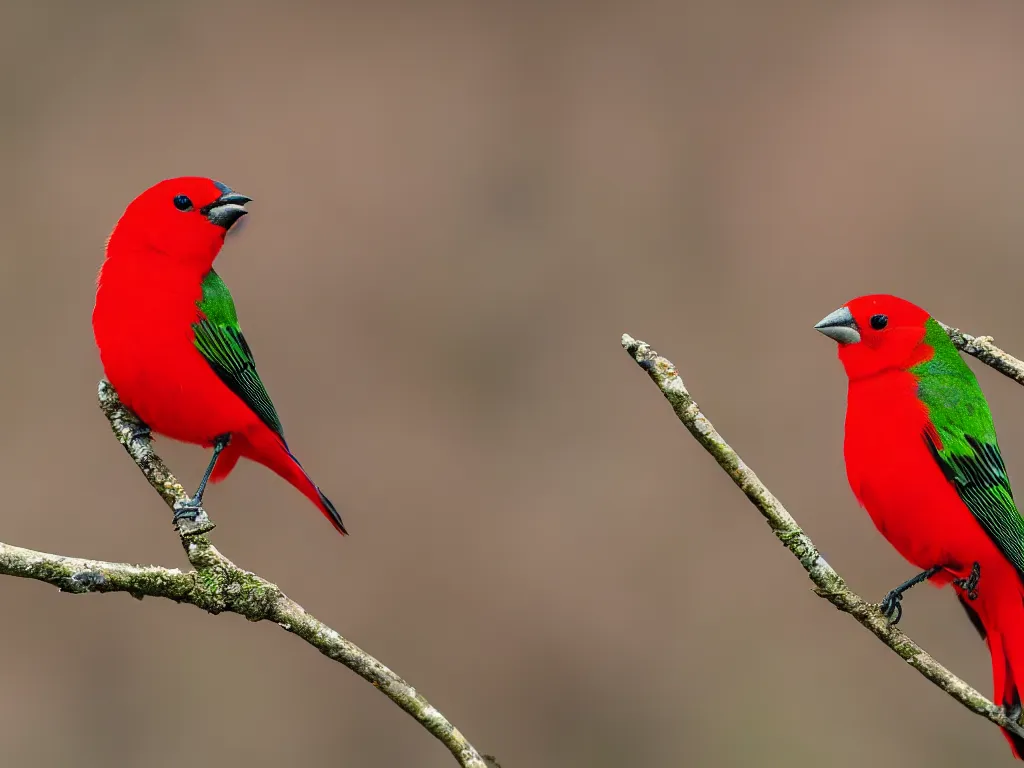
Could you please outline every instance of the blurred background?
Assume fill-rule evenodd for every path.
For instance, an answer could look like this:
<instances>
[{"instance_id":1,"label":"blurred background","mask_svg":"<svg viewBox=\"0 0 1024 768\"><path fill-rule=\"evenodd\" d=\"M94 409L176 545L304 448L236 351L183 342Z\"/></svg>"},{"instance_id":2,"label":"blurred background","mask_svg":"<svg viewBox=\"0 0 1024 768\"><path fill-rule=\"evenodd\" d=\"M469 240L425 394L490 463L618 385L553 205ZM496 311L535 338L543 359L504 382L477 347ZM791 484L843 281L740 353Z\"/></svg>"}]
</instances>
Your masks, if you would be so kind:
<instances>
[{"instance_id":1,"label":"blurred background","mask_svg":"<svg viewBox=\"0 0 1024 768\"><path fill-rule=\"evenodd\" d=\"M663 398L618 345L626 331L674 360L704 411L784 502L852 587L873 600L913 573L876 532L847 487L841 451L846 383L833 347L811 325L851 297L873 291L903 294L943 319L1024 354L1020 283L1024 275L1024 9L1017 4L739 2L459 3L61 2L0 2L0 210L4 428L0 436L1 540L74 556L187 566L166 509L111 435L94 399L100 369L90 326L95 277L108 233L131 198L163 177L207 174L255 198L218 262L297 456L342 511L353 537L344 541L300 494L263 468L245 463L207 495L217 545L405 676L472 740L508 768L656 766L1009 766L1010 752L998 730L942 694L850 619L813 595L804 573L727 478L675 420ZM451 755L381 694L278 628L128 595L71 597L39 583L0 578L0 724L5 766L452 766ZM990 694L988 653L949 592L920 587L910 595L903 627L942 662ZM988 369L981 371L1013 479L1024 484L1024 390ZM187 486L196 484L209 454L161 439L156 446Z\"/></svg>"}]
</instances>

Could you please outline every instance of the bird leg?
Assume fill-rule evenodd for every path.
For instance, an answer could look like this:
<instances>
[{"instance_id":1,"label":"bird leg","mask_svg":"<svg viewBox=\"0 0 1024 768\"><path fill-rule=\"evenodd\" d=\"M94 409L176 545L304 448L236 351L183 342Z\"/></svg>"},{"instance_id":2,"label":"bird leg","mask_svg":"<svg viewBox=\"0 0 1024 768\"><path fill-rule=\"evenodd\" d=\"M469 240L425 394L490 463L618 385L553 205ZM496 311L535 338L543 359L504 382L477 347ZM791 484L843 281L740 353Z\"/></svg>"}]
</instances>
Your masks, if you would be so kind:
<instances>
[{"instance_id":1,"label":"bird leg","mask_svg":"<svg viewBox=\"0 0 1024 768\"><path fill-rule=\"evenodd\" d=\"M231 434L226 434L215 437L214 441L213 452L210 462L193 497L189 498L184 502L175 503L175 511L172 521L176 522L183 519L192 520L196 518L201 507L202 497L206 486L218 460L219 455L230 442Z\"/></svg>"},{"instance_id":2,"label":"bird leg","mask_svg":"<svg viewBox=\"0 0 1024 768\"><path fill-rule=\"evenodd\" d=\"M965 592L968 599L972 601L977 599L978 595L977 589L980 578L980 564L974 561L969 577L962 579L954 579L952 583L959 587Z\"/></svg>"},{"instance_id":3,"label":"bird leg","mask_svg":"<svg viewBox=\"0 0 1024 768\"><path fill-rule=\"evenodd\" d=\"M880 603L880 609L883 615L889 620L892 625L898 624L902 617L903 611L901 603L902 597L907 590L937 574L943 568L935 566L918 574L889 592Z\"/></svg>"}]
</instances>

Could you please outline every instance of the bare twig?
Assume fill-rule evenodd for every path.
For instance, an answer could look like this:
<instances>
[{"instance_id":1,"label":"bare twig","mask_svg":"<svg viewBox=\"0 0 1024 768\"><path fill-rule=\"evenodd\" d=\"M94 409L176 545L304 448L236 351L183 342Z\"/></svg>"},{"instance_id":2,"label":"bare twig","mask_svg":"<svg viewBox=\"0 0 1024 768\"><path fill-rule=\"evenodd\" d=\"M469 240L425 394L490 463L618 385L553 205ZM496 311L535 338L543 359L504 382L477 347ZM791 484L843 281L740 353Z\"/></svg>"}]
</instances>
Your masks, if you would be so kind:
<instances>
[{"instance_id":1,"label":"bare twig","mask_svg":"<svg viewBox=\"0 0 1024 768\"><path fill-rule=\"evenodd\" d=\"M646 343L623 334L621 344L634 360L644 369L671 405L678 418L694 437L715 459L763 516L775 534L799 561L815 586L815 592L855 619L919 672L971 711L1020 736L1024 736L1024 728L1008 717L1003 710L942 665L884 617L876 604L870 603L849 589L836 571L821 557L813 543L782 504L743 461L701 412L671 362L658 354ZM991 340L971 337L953 329L948 329L956 346L1024 384L1024 364L993 346Z\"/></svg>"},{"instance_id":2,"label":"bare twig","mask_svg":"<svg viewBox=\"0 0 1024 768\"><path fill-rule=\"evenodd\" d=\"M214 527L203 511L194 522L181 522L178 532L193 570L189 572L154 566L139 566L66 557L34 551L0 543L0 574L44 581L70 593L126 592L136 597L161 597L196 606L211 613L234 612L252 621L271 621L306 641L327 657L348 667L381 691L447 747L462 767L485 768L495 763L486 761L456 728L413 687L378 660L308 613L274 584L235 565L212 545L204 534ZM114 389L106 382L99 383L99 402L115 433L152 486L172 509L175 503L186 499L185 490L151 448L149 437L139 436L140 421L120 402Z\"/></svg>"},{"instance_id":3,"label":"bare twig","mask_svg":"<svg viewBox=\"0 0 1024 768\"><path fill-rule=\"evenodd\" d=\"M991 336L983 336L975 337L965 333L956 328L940 323L956 347L962 351L972 356L1020 384L1024 385L1024 362L1016 358L995 346Z\"/></svg>"}]
</instances>

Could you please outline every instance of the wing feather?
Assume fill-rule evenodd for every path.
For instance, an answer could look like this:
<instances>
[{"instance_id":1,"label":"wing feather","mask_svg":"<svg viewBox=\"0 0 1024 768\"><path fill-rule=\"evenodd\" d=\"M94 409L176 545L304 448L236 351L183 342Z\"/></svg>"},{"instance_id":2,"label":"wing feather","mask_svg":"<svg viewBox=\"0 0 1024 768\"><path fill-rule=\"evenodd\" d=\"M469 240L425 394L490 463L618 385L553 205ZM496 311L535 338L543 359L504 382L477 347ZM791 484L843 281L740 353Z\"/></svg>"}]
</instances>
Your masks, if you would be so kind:
<instances>
[{"instance_id":1,"label":"wing feather","mask_svg":"<svg viewBox=\"0 0 1024 768\"><path fill-rule=\"evenodd\" d=\"M275 408L257 372L252 352L238 324L234 304L229 291L215 271L211 270L203 280L203 297L198 304L201 316L193 325L195 346L221 380L272 430L284 439L283 429Z\"/></svg>"},{"instance_id":2,"label":"wing feather","mask_svg":"<svg viewBox=\"0 0 1024 768\"><path fill-rule=\"evenodd\" d=\"M971 513L1005 556L1012 562L1020 574L1024 575L1024 521L1015 504L1004 462L997 444L962 433L962 443L968 450L963 452L940 451L930 431L926 431L924 437L931 453Z\"/></svg>"}]
</instances>

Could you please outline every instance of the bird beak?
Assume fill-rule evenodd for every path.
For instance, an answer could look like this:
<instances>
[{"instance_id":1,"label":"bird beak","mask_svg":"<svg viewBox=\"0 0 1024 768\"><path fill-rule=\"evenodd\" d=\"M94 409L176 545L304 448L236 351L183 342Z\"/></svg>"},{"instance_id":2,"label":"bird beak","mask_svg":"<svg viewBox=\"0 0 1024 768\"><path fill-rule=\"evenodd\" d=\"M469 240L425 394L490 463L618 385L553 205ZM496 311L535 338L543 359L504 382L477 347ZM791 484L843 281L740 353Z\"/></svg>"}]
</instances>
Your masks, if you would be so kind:
<instances>
[{"instance_id":1,"label":"bird beak","mask_svg":"<svg viewBox=\"0 0 1024 768\"><path fill-rule=\"evenodd\" d=\"M849 309L844 306L829 314L814 326L815 329L841 344L853 344L861 341L861 336L855 320Z\"/></svg>"},{"instance_id":2,"label":"bird beak","mask_svg":"<svg viewBox=\"0 0 1024 768\"><path fill-rule=\"evenodd\" d=\"M248 212L243 206L252 199L244 195L236 193L223 184L217 183L218 189L222 192L221 196L211 203L201 208L200 212L212 223L227 229Z\"/></svg>"}]
</instances>

